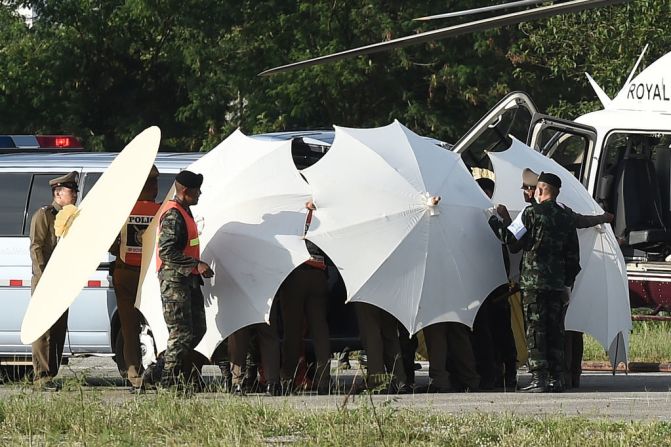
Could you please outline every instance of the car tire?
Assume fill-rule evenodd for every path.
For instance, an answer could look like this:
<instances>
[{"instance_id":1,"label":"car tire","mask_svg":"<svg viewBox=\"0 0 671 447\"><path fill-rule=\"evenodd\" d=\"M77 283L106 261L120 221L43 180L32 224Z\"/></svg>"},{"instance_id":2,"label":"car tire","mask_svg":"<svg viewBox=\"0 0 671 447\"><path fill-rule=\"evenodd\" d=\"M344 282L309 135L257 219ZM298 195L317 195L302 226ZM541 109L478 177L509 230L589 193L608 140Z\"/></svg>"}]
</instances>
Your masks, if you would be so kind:
<instances>
[{"instance_id":1,"label":"car tire","mask_svg":"<svg viewBox=\"0 0 671 447\"><path fill-rule=\"evenodd\" d=\"M145 369L151 364L156 362L156 346L150 329L147 324L142 324L140 334L140 345L142 356L142 364ZM117 367L122 378L127 378L127 368L123 353L123 337L121 331L119 330L116 337L114 350L115 354L114 359L117 365Z\"/></svg>"}]
</instances>

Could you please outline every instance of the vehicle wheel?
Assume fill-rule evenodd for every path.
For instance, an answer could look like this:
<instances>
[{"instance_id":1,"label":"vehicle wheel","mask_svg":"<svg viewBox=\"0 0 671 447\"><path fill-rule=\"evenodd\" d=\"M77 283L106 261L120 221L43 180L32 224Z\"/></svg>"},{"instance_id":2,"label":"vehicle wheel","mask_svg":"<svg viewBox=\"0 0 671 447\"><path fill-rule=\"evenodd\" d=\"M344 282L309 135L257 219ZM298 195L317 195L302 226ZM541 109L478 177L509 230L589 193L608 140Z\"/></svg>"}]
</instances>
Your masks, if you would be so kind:
<instances>
[{"instance_id":1,"label":"vehicle wheel","mask_svg":"<svg viewBox=\"0 0 671 447\"><path fill-rule=\"evenodd\" d=\"M145 369L151 364L156 362L156 349L154 340L150 328L145 324L141 324L140 340L140 344L142 360L142 364ZM127 378L127 368L123 353L123 337L121 331L119 331L115 340L114 359L117 365L117 367L122 378Z\"/></svg>"}]
</instances>

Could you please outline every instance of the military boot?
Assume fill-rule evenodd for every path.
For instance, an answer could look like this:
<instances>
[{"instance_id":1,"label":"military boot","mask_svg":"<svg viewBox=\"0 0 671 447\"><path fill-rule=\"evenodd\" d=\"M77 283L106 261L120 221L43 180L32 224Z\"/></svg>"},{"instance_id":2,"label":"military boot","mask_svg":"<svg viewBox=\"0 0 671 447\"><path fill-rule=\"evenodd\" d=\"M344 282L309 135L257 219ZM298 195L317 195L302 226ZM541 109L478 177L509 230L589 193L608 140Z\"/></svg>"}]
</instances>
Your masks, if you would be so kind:
<instances>
[{"instance_id":1,"label":"military boot","mask_svg":"<svg viewBox=\"0 0 671 447\"><path fill-rule=\"evenodd\" d=\"M531 383L527 386L520 389L521 392L534 393L543 393L548 392L548 384L547 377L545 374L538 372L532 372L532 378Z\"/></svg>"}]
</instances>

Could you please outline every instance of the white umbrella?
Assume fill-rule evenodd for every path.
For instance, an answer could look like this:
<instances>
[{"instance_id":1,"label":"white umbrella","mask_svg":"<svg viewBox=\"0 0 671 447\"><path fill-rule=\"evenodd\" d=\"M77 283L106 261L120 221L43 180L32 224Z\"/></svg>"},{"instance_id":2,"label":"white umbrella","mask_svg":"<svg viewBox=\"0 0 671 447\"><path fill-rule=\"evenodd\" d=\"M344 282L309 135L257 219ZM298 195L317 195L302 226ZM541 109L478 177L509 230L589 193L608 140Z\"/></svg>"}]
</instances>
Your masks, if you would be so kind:
<instances>
[{"instance_id":1,"label":"white umbrella","mask_svg":"<svg viewBox=\"0 0 671 447\"><path fill-rule=\"evenodd\" d=\"M69 307L86 284L89 277L98 267L102 255L106 253L126 220L146 180L159 147L161 134L160 129L154 126L146 129L138 135L121 151L81 202L69 229L60 239L34 292L23 320L21 334L22 343L31 343L42 335Z\"/></svg>"},{"instance_id":2,"label":"white umbrella","mask_svg":"<svg viewBox=\"0 0 671 447\"><path fill-rule=\"evenodd\" d=\"M598 227L578 230L582 270L576 279L565 321L565 329L588 333L596 338L608 352L613 365L627 359L629 333L631 329L631 318L625 262L610 225L605 224ZM577 179L557 163L513 138L513 144L504 152L493 152L488 154L493 164L496 180L493 202L505 204L513 217L526 206L520 189L523 169L529 168L538 173L543 171L555 174L561 178L562 187L557 200L580 214L593 215L604 213Z\"/></svg>"},{"instance_id":3,"label":"white umbrella","mask_svg":"<svg viewBox=\"0 0 671 447\"><path fill-rule=\"evenodd\" d=\"M475 182L458 155L437 146L395 121L388 126L370 129L353 129L337 127L334 144L322 160L302 172L312 187L316 209L307 237L327 253L339 269L346 285L348 301L360 301L370 303L391 313L412 333L436 322L455 321L471 326L481 302L496 287L506 282L500 244L489 228L485 211L492 205ZM427 204L430 196L441 196L442 200L434 207Z\"/></svg>"},{"instance_id":4,"label":"white umbrella","mask_svg":"<svg viewBox=\"0 0 671 447\"><path fill-rule=\"evenodd\" d=\"M237 131L187 169L204 175L200 203L191 209L200 228L201 259L212 266L215 276L205 281L203 292L206 304L207 332L196 349L209 358L219 342L238 329L255 323L268 322L270 310L275 293L283 281L294 268L310 258L303 237L306 213L305 204L310 198L308 186L294 166L291 155L291 141L262 141L250 138ZM167 337L158 294L157 281L154 282L152 294L141 301L140 308L149 320L159 351L165 349Z\"/></svg>"}]
</instances>

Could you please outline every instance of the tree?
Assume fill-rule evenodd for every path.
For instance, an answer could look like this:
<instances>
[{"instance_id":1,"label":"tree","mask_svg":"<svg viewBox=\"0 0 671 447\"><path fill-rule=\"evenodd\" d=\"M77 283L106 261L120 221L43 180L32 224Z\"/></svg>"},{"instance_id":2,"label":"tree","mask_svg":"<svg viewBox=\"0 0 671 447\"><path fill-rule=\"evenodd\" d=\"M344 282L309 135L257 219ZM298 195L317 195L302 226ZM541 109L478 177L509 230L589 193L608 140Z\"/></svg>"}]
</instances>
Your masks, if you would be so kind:
<instances>
[{"instance_id":1,"label":"tree","mask_svg":"<svg viewBox=\"0 0 671 447\"><path fill-rule=\"evenodd\" d=\"M636 0L629 3L550 19L543 23L528 23L521 27L526 36L511 49L511 56L516 62L516 76L530 86L541 107L551 114L568 119L573 119L582 114L602 108L585 75L588 71L612 99L623 86L639 55L646 44L651 44L646 57L639 70L668 52L671 47L671 32L666 22L671 12L671 3L662 1Z\"/></svg>"}]
</instances>

